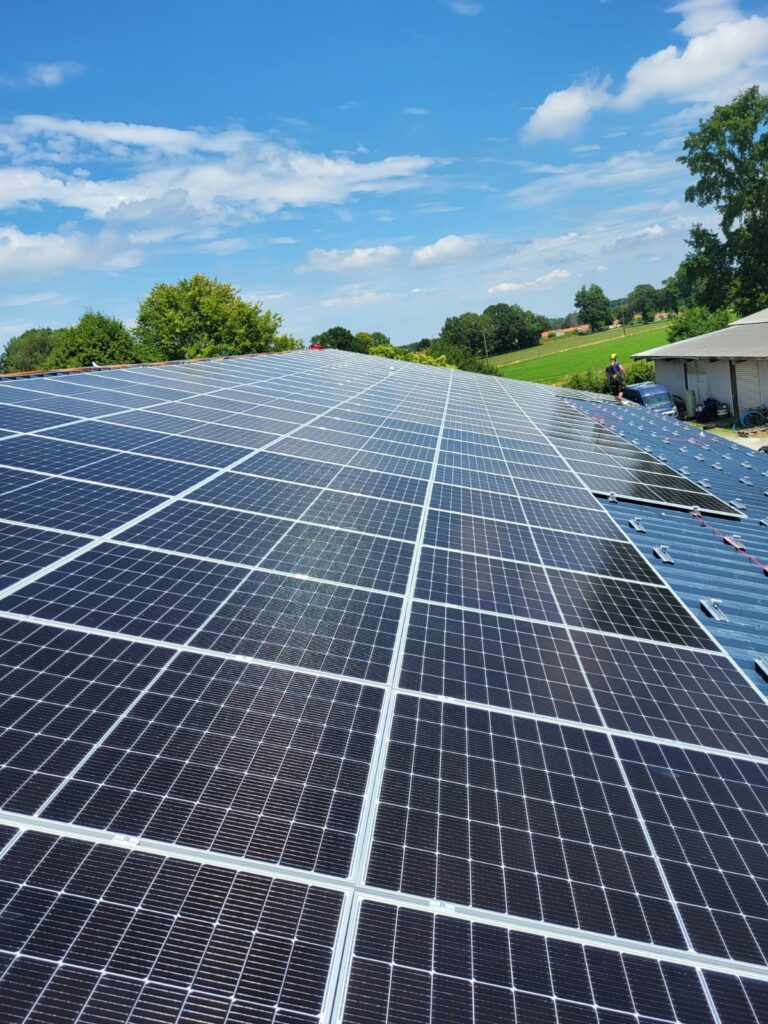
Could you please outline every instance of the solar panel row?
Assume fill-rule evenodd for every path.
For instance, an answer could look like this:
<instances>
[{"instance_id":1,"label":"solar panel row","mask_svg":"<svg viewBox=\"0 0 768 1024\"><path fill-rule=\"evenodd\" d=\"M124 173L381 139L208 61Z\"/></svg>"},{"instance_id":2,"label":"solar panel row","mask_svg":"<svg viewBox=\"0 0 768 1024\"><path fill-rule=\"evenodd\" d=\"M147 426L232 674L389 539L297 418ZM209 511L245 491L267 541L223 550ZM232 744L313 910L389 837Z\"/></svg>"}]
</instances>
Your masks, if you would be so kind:
<instances>
[{"instance_id":1,"label":"solar panel row","mask_svg":"<svg viewBox=\"0 0 768 1024\"><path fill-rule=\"evenodd\" d=\"M763 970L768 923L763 856L768 735L766 703L603 512L579 463L605 462L605 445L643 486L681 488L666 469L536 387L331 352L2 382L0 424L16 432L0 438L0 525L10 558L0 585L0 840L8 843L0 865L0 995L12 1021L225 1021L466 1022L752 1022L768 1020Z\"/></svg>"}]
</instances>

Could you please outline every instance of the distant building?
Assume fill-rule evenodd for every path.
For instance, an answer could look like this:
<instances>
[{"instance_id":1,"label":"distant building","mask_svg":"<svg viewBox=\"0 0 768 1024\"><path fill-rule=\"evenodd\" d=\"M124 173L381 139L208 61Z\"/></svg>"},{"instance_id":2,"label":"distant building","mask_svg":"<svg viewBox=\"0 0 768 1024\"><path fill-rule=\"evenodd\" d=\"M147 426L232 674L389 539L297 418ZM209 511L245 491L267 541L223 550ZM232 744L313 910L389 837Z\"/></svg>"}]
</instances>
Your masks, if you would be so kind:
<instances>
[{"instance_id":1,"label":"distant building","mask_svg":"<svg viewBox=\"0 0 768 1024\"><path fill-rule=\"evenodd\" d=\"M694 391L698 403L710 397L727 404L735 416L755 407L768 406L768 308L752 315L736 321L724 329L638 353L633 357L653 360L656 368L656 381L668 388L671 393L683 397L688 390Z\"/></svg>"},{"instance_id":2,"label":"distant building","mask_svg":"<svg viewBox=\"0 0 768 1024\"><path fill-rule=\"evenodd\" d=\"M588 334L591 330L591 324L585 324L576 326L540 332L543 340L551 336L559 337L574 333L581 334Z\"/></svg>"}]
</instances>

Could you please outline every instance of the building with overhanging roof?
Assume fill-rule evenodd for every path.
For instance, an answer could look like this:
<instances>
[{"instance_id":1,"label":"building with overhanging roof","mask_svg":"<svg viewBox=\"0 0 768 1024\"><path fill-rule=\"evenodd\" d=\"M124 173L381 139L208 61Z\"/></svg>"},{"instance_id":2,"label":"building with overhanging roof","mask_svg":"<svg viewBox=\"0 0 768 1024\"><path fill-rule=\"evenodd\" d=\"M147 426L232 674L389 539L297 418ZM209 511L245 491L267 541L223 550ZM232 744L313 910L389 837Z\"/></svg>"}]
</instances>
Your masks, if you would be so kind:
<instances>
[{"instance_id":1,"label":"building with overhanging roof","mask_svg":"<svg viewBox=\"0 0 768 1024\"><path fill-rule=\"evenodd\" d=\"M699 403L710 397L726 403L735 416L755 407L768 406L768 308L739 320L720 330L637 353L633 358L653 360L656 366L656 381L668 388L671 393L683 397L688 390L693 391Z\"/></svg>"}]
</instances>

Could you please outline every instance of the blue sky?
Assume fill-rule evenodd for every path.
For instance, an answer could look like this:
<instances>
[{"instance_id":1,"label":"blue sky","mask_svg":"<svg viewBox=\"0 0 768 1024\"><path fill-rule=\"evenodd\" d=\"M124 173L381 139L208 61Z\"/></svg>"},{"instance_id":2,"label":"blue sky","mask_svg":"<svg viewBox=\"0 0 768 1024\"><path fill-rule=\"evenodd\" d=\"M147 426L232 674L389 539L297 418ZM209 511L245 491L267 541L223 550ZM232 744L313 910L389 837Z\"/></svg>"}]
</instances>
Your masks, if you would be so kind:
<instances>
[{"instance_id":1,"label":"blue sky","mask_svg":"<svg viewBox=\"0 0 768 1024\"><path fill-rule=\"evenodd\" d=\"M246 296L282 313L287 329L305 338L332 324L386 332L399 344L435 334L447 315L505 300L556 316L570 310L576 287L595 280L616 296L642 280L657 283L677 267L691 221L709 217L682 202L687 172L675 162L683 136L703 115L747 85L768 83L768 4L739 0L543 0L529 5L505 0L171 0L134 0L127 8L82 0L35 0L6 11L0 65L0 342L32 325L72 323L88 305L133 322L139 301L154 283L202 272L233 282Z\"/></svg>"}]
</instances>

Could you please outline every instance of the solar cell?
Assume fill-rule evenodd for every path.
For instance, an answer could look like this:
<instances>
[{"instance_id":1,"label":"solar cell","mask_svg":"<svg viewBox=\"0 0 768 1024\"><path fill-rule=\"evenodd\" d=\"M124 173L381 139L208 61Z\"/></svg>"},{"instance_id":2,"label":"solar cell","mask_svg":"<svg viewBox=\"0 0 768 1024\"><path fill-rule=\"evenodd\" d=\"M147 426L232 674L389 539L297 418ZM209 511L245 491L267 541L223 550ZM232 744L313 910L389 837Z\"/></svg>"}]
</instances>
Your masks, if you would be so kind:
<instances>
[{"instance_id":1,"label":"solar cell","mask_svg":"<svg viewBox=\"0 0 768 1024\"><path fill-rule=\"evenodd\" d=\"M322 493L318 488L264 478L226 472L194 491L194 499L230 508L276 515L299 517Z\"/></svg>"},{"instance_id":2,"label":"solar cell","mask_svg":"<svg viewBox=\"0 0 768 1024\"><path fill-rule=\"evenodd\" d=\"M534 543L542 562L546 565L614 577L626 581L639 581L661 585L662 579L648 563L638 553L632 544L612 539L608 540L543 529L532 530Z\"/></svg>"},{"instance_id":3,"label":"solar cell","mask_svg":"<svg viewBox=\"0 0 768 1024\"><path fill-rule=\"evenodd\" d=\"M400 695L397 702L367 879L372 886L681 949L684 939L607 738L601 734Z\"/></svg>"},{"instance_id":4,"label":"solar cell","mask_svg":"<svg viewBox=\"0 0 768 1024\"><path fill-rule=\"evenodd\" d=\"M0 601L0 610L123 633L131 636L186 643L247 575L247 570L159 552L151 552L109 544L88 551Z\"/></svg>"},{"instance_id":5,"label":"solar cell","mask_svg":"<svg viewBox=\"0 0 768 1024\"><path fill-rule=\"evenodd\" d=\"M238 467L237 472L323 487L329 484L339 472L340 466L305 459L286 456L270 451L258 452Z\"/></svg>"},{"instance_id":6,"label":"solar cell","mask_svg":"<svg viewBox=\"0 0 768 1024\"><path fill-rule=\"evenodd\" d=\"M425 546L422 552L416 584L415 596L426 601L439 602L558 623L562 622L558 607L548 587L546 574L542 568L534 565L433 548Z\"/></svg>"},{"instance_id":7,"label":"solar cell","mask_svg":"<svg viewBox=\"0 0 768 1024\"><path fill-rule=\"evenodd\" d=\"M617 747L652 839L696 950L731 959L765 964L768 960L768 780L768 765L690 750L618 738Z\"/></svg>"},{"instance_id":8,"label":"solar cell","mask_svg":"<svg viewBox=\"0 0 768 1024\"><path fill-rule=\"evenodd\" d=\"M179 655L45 809L45 817L132 835L340 876L348 871L378 720L381 690L274 669L185 654Z\"/></svg>"},{"instance_id":9,"label":"solar cell","mask_svg":"<svg viewBox=\"0 0 768 1024\"><path fill-rule=\"evenodd\" d=\"M33 813L79 763L169 659L172 653L157 648L4 619L0 621L0 801L5 809Z\"/></svg>"},{"instance_id":10,"label":"solar cell","mask_svg":"<svg viewBox=\"0 0 768 1024\"><path fill-rule=\"evenodd\" d=\"M37 529L9 523L0 522L0 549L2 553L2 561L0 565L0 588L4 588L51 564L84 544L84 539L50 530Z\"/></svg>"},{"instance_id":11,"label":"solar cell","mask_svg":"<svg viewBox=\"0 0 768 1024\"><path fill-rule=\"evenodd\" d=\"M66 475L85 481L110 484L170 496L178 494L210 476L210 469L136 454L122 453L110 454L106 457L69 471ZM91 449L95 454L97 449Z\"/></svg>"},{"instance_id":12,"label":"solar cell","mask_svg":"<svg viewBox=\"0 0 768 1024\"><path fill-rule=\"evenodd\" d=\"M584 575L564 570L548 569L548 576L566 623L601 632L615 633L697 648L717 649L717 645L704 631L687 609L666 588L645 584Z\"/></svg>"},{"instance_id":13,"label":"solar cell","mask_svg":"<svg viewBox=\"0 0 768 1024\"><path fill-rule=\"evenodd\" d=\"M715 1024L699 973L692 967L462 920L366 900L362 905L343 1020L344 1024L397 1024L401 1021L494 1024L636 1024Z\"/></svg>"},{"instance_id":14,"label":"solar cell","mask_svg":"<svg viewBox=\"0 0 768 1024\"><path fill-rule=\"evenodd\" d=\"M416 505L325 490L301 515L301 519L318 524L360 530L364 532L408 540L415 540L421 514L421 507Z\"/></svg>"},{"instance_id":15,"label":"solar cell","mask_svg":"<svg viewBox=\"0 0 768 1024\"><path fill-rule=\"evenodd\" d=\"M556 626L481 614L472 611L416 602L412 608L399 685L404 688L523 711L598 724L600 718L580 669L566 631Z\"/></svg>"},{"instance_id":16,"label":"solar cell","mask_svg":"<svg viewBox=\"0 0 768 1024\"><path fill-rule=\"evenodd\" d=\"M161 503L160 497L98 484L89 484L65 479L39 478L37 482L0 496L0 517L35 526L41 526L99 536L108 533Z\"/></svg>"},{"instance_id":17,"label":"solar cell","mask_svg":"<svg viewBox=\"0 0 768 1024\"><path fill-rule=\"evenodd\" d=\"M530 529L526 525L508 523L500 520L489 520L436 510L431 510L428 516L424 540L427 544L493 556L532 562L540 561L534 545Z\"/></svg>"},{"instance_id":18,"label":"solar cell","mask_svg":"<svg viewBox=\"0 0 768 1024\"><path fill-rule=\"evenodd\" d=\"M358 589L276 575L255 570L234 591L229 580L230 595L195 637L195 644L211 650L245 655L326 672L383 682L388 672L401 606L400 598Z\"/></svg>"},{"instance_id":19,"label":"solar cell","mask_svg":"<svg viewBox=\"0 0 768 1024\"><path fill-rule=\"evenodd\" d=\"M231 1024L295 1024L318 1020L341 904L340 893L294 882L34 832L21 834L0 859L0 875L6 899L1 915L4 974L0 978L0 999L8 1021L119 1022L176 1021L185 1024L212 1022Z\"/></svg>"},{"instance_id":20,"label":"solar cell","mask_svg":"<svg viewBox=\"0 0 768 1024\"><path fill-rule=\"evenodd\" d=\"M413 544L339 530L298 523L290 529L260 563L262 567L276 569L286 573L304 575L398 593L404 592L413 555Z\"/></svg>"},{"instance_id":21,"label":"solar cell","mask_svg":"<svg viewBox=\"0 0 768 1024\"><path fill-rule=\"evenodd\" d=\"M121 541L183 554L239 563L255 567L290 527L290 521L203 504L193 501L178 501L164 508L121 534Z\"/></svg>"},{"instance_id":22,"label":"solar cell","mask_svg":"<svg viewBox=\"0 0 768 1024\"><path fill-rule=\"evenodd\" d=\"M40 430L53 426L61 425L72 421L72 417L62 414L56 414L30 409L9 406L0 404L0 428L15 432L20 431L33 431ZM0 392L0 401L2 398L2 392Z\"/></svg>"},{"instance_id":23,"label":"solar cell","mask_svg":"<svg viewBox=\"0 0 768 1024\"><path fill-rule=\"evenodd\" d=\"M681 650L623 638L573 631L571 638L607 725L612 728L768 758L768 703L727 659L701 650Z\"/></svg>"}]
</instances>

